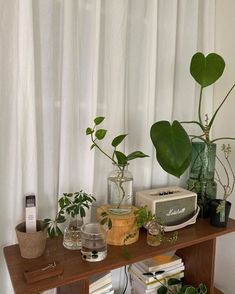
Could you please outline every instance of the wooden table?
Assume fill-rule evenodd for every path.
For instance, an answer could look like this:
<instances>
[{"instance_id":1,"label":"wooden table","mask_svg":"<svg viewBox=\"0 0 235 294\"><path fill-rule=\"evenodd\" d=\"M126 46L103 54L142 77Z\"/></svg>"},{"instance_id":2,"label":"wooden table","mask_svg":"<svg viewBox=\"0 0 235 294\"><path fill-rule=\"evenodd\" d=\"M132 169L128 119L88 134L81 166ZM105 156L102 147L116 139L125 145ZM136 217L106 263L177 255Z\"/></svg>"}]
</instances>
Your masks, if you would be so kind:
<instances>
[{"instance_id":1,"label":"wooden table","mask_svg":"<svg viewBox=\"0 0 235 294\"><path fill-rule=\"evenodd\" d=\"M15 293L20 294L28 294L35 293L57 287L60 294L69 293L83 293L89 293L89 287L88 280L89 276L108 271L160 254L174 250L177 250L177 254L182 257L185 264L185 281L196 286L203 281L207 286L209 294L218 294L222 292L214 288L214 269L215 257L216 237L235 231L235 220L230 219L227 228L217 228L210 225L208 219L198 219L196 224L180 230L178 240L175 244L165 243L157 247L148 246L146 242L146 234L145 230L141 230L139 240L135 243L127 246L131 255L129 260L123 256L123 246L108 246L108 255L106 259L100 262L94 263L87 262L81 259L80 251L76 251L68 250L63 247L61 238L56 238L51 240L47 239L46 251L42 257L28 260L21 257L18 244L4 247L4 254ZM28 269L50 263L50 262L55 261L63 266L64 270L62 275L31 284L27 284L22 273Z\"/></svg>"}]
</instances>

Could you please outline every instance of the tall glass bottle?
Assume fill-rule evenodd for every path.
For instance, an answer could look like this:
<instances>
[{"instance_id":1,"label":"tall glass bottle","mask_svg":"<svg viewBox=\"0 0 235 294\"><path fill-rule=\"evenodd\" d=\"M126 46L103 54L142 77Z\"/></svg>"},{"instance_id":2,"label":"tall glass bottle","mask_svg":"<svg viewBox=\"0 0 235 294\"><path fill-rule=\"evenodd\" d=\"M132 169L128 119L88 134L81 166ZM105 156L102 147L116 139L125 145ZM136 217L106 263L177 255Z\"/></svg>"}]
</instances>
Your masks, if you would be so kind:
<instances>
[{"instance_id":1,"label":"tall glass bottle","mask_svg":"<svg viewBox=\"0 0 235 294\"><path fill-rule=\"evenodd\" d=\"M116 214L126 214L131 212L131 207L133 203L133 178L132 174L128 169L128 164L124 165L113 164L113 170L109 173L108 178L108 203L110 206L110 212Z\"/></svg>"},{"instance_id":2,"label":"tall glass bottle","mask_svg":"<svg viewBox=\"0 0 235 294\"><path fill-rule=\"evenodd\" d=\"M214 180L215 169L216 149L216 144L212 144L208 146L205 142L192 142L192 159L189 178L187 182L189 190L196 192L198 195L198 203L201 209L200 213L202 217L208 217L209 213L210 201L216 198L217 184Z\"/></svg>"}]
</instances>

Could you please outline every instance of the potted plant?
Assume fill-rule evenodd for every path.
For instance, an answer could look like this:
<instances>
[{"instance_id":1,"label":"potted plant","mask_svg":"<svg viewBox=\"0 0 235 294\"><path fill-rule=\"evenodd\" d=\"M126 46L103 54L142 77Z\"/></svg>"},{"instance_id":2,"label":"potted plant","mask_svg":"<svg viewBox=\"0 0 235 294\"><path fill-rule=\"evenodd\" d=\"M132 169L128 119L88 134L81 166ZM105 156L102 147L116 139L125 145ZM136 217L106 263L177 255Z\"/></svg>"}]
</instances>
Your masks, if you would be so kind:
<instances>
[{"instance_id":1,"label":"potted plant","mask_svg":"<svg viewBox=\"0 0 235 294\"><path fill-rule=\"evenodd\" d=\"M199 288L196 288L191 285L182 285L182 281L174 278L172 278L168 280L166 285L162 285L157 291L157 294L206 294L207 292L207 288L205 284L204 283L200 283L198 287ZM154 273L152 273L153 278L154 277Z\"/></svg>"},{"instance_id":2,"label":"potted plant","mask_svg":"<svg viewBox=\"0 0 235 294\"><path fill-rule=\"evenodd\" d=\"M229 157L231 153L231 149L230 144L227 145L223 144L222 146L222 150L224 157L224 161L220 159L218 155L216 157L218 161L221 166L224 173L224 177L222 177L219 173L217 169L215 169L215 173L216 175L215 179L223 189L223 198L221 199L215 199L211 201L211 210L210 223L215 226L220 227L226 227L227 225L229 215L231 207L231 202L227 201L227 198L233 193L235 182L235 176L233 168L230 162L230 161Z\"/></svg>"},{"instance_id":3,"label":"potted plant","mask_svg":"<svg viewBox=\"0 0 235 294\"><path fill-rule=\"evenodd\" d=\"M93 196L88 194L81 190L81 191L73 193L63 193L63 195L58 201L59 206L59 210L56 215L55 219L49 219L51 218L44 219L44 225L47 229L48 234L50 238L63 234L59 226L63 223L69 218L69 225L65 228L64 232L63 245L68 249L72 249L74 250L81 249L81 240L80 231L83 224L83 219L86 215L86 209L89 209L92 203L96 200Z\"/></svg>"},{"instance_id":4,"label":"potted plant","mask_svg":"<svg viewBox=\"0 0 235 294\"><path fill-rule=\"evenodd\" d=\"M135 151L127 155L117 149L124 140L128 134L122 134L117 136L112 140L111 145L113 149L112 153L109 154L101 147L100 142L105 138L107 131L106 129L99 128L99 125L104 121L105 117L96 117L94 120L94 126L86 128L86 135L90 136L92 144L90 150L94 148L98 150L107 158L113 163L114 169L108 176L108 202L111 206L109 210L114 214L125 214L131 212L130 206L132 205L132 185L133 179L132 175L128 170L129 162L135 159L140 158L148 157L149 156L140 151Z\"/></svg>"},{"instance_id":5,"label":"potted plant","mask_svg":"<svg viewBox=\"0 0 235 294\"><path fill-rule=\"evenodd\" d=\"M198 120L190 121L181 121L183 122L174 121L172 125L166 121L161 121L156 123L151 127L150 134L153 143L156 149L157 159L162 168L169 173L178 177L184 172L191 163L190 179L188 181L188 188L194 191L198 194L199 204L201 208L202 215L208 216L209 207L208 205L210 198L216 198L216 184L214 180L214 174L216 147L215 142L224 139L235 139L230 137L211 138L211 130L215 120L216 116L234 88L235 84L233 84L210 119L206 113L204 119L202 110L203 98L203 92L205 88L213 84L222 76L225 66L225 62L221 56L215 53L211 53L206 56L202 53L198 52L191 58L190 71L191 75L200 86L200 93L198 107ZM193 124L197 125L201 133L198 135L192 134L188 135L181 124ZM190 139L193 141L192 146L190 144ZM199 142L193 142L197 139Z\"/></svg>"},{"instance_id":6,"label":"potted plant","mask_svg":"<svg viewBox=\"0 0 235 294\"><path fill-rule=\"evenodd\" d=\"M26 223L24 222L17 225L15 229L19 245L21 256L28 259L40 257L43 253L45 249L47 236L46 230L44 228L43 223L41 220L37 220L36 225L36 232L29 232L31 233L26 232Z\"/></svg>"}]
</instances>

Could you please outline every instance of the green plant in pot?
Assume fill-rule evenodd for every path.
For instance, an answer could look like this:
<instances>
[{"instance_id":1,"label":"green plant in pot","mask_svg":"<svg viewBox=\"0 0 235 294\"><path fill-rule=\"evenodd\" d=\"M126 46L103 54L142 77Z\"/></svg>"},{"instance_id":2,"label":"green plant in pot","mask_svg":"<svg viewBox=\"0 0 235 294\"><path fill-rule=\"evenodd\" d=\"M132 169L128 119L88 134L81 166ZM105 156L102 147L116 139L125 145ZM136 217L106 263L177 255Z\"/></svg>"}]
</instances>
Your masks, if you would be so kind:
<instances>
[{"instance_id":1,"label":"green plant in pot","mask_svg":"<svg viewBox=\"0 0 235 294\"><path fill-rule=\"evenodd\" d=\"M56 215L55 219L49 219L51 218L44 219L44 226L47 227L47 231L50 238L63 234L60 228L61 224L68 220L69 222L68 226L65 228L64 232L63 245L68 249L76 250L81 248L81 241L80 230L83 223L83 219L86 215L86 210L89 209L92 204L96 199L91 195L88 194L83 191L72 193L63 193L63 196L59 198L58 202L59 206L59 210Z\"/></svg>"},{"instance_id":2,"label":"green plant in pot","mask_svg":"<svg viewBox=\"0 0 235 294\"><path fill-rule=\"evenodd\" d=\"M215 199L211 201L211 224L218 227L226 227L227 225L229 215L231 207L231 202L227 201L228 197L232 194L234 190L235 180L235 176L234 171L229 158L231 153L231 149L230 144L227 145L223 144L221 149L223 153L224 159L223 161L217 154L216 158L222 169L223 176L216 168L215 170L215 179L220 186L222 187L223 195L222 199Z\"/></svg>"},{"instance_id":3,"label":"green plant in pot","mask_svg":"<svg viewBox=\"0 0 235 294\"><path fill-rule=\"evenodd\" d=\"M190 285L182 285L182 283L180 280L173 278L172 278L168 280L166 284L161 286L157 291L157 294L206 294L207 292L207 288L205 284L204 283L200 283L197 289L194 286Z\"/></svg>"},{"instance_id":4,"label":"green plant in pot","mask_svg":"<svg viewBox=\"0 0 235 294\"><path fill-rule=\"evenodd\" d=\"M178 177L184 172L191 163L190 177L188 181L188 189L195 191L198 195L198 199L201 210L201 215L206 217L208 216L210 199L216 197L216 184L214 180L215 159L216 151L216 141L226 139L235 139L230 137L211 138L211 131L216 117L221 108L229 96L235 85L233 84L210 119L207 114L203 115L202 107L204 98L203 94L205 88L215 83L222 75L225 67L225 63L222 57L215 53L210 53L205 57L202 53L198 52L191 58L190 71L191 75L200 86L200 93L198 105L198 120L177 122L179 121L174 121L172 125L166 121L161 121L154 124L151 128L150 132L151 138L156 149L157 159L163 169L169 173ZM181 124L194 124L198 126L199 134L187 134ZM190 140L193 142L191 147Z\"/></svg>"},{"instance_id":5,"label":"green plant in pot","mask_svg":"<svg viewBox=\"0 0 235 294\"><path fill-rule=\"evenodd\" d=\"M96 117L94 120L94 126L86 128L86 135L90 136L92 144L90 149L95 149L99 150L102 154L112 162L114 170L109 174L108 179L108 202L111 206L110 211L111 213L120 214L125 214L131 212L132 198L132 185L133 179L132 175L128 170L129 162L135 159L140 158L148 157L149 156L140 151L135 151L127 155L117 149L124 140L128 134L122 134L117 136L112 140L111 145L113 150L111 154L109 154L102 148L100 143L106 137L107 130L99 127L100 124L104 121L105 117Z\"/></svg>"}]
</instances>

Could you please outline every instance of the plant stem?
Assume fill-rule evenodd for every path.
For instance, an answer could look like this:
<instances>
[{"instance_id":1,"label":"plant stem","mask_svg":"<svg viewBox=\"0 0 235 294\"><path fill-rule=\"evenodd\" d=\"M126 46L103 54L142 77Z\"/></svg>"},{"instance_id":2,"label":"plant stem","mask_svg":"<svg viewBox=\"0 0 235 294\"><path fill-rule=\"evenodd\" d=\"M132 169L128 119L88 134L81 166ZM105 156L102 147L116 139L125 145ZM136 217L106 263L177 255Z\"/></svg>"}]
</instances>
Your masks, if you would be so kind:
<instances>
[{"instance_id":1,"label":"plant stem","mask_svg":"<svg viewBox=\"0 0 235 294\"><path fill-rule=\"evenodd\" d=\"M92 132L91 137L92 143L98 148L101 153L102 153L107 157L114 163L116 164L118 163L114 160L115 159L111 157L104 151L103 151L95 141L93 137L93 133Z\"/></svg>"},{"instance_id":2,"label":"plant stem","mask_svg":"<svg viewBox=\"0 0 235 294\"><path fill-rule=\"evenodd\" d=\"M231 92L235 86L235 82L230 89L221 103L215 112L208 126L209 126L209 128L211 127L216 116L218 112L228 97Z\"/></svg>"},{"instance_id":3,"label":"plant stem","mask_svg":"<svg viewBox=\"0 0 235 294\"><path fill-rule=\"evenodd\" d=\"M200 124L203 125L201 117L201 110L202 96L203 87L201 87L200 92L199 103L198 112L198 116Z\"/></svg>"}]
</instances>

